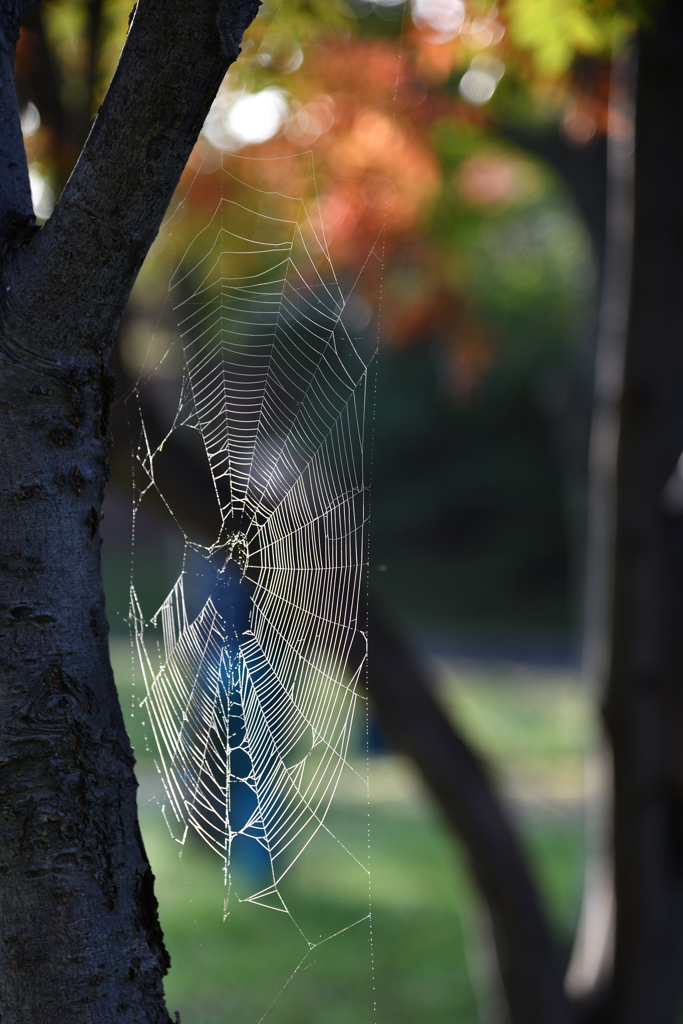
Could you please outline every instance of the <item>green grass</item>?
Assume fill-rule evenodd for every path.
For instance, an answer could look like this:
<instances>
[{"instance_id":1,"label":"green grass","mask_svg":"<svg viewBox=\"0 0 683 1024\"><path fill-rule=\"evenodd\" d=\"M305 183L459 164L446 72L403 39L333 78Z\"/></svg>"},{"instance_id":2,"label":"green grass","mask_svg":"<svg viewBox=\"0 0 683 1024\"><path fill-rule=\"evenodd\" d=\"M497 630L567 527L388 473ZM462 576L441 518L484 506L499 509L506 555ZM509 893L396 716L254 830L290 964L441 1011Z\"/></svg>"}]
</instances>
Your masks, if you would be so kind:
<instances>
[{"instance_id":1,"label":"green grass","mask_svg":"<svg viewBox=\"0 0 683 1024\"><path fill-rule=\"evenodd\" d=\"M441 824L411 765L393 754L374 757L371 763L370 843L364 789L343 780L327 823L371 868L372 936L368 924L368 875L333 842L321 833L287 878L282 890L294 917L313 942L347 928L310 951L290 916L231 898L228 917L223 917L224 888L220 861L193 837L182 848L171 839L159 809L164 792L145 743L140 715L130 719L131 693L130 649L126 641L112 641L115 672L138 761L141 826L157 882L161 921L173 964L165 985L170 1011L179 1010L183 1024L254 1024L264 1017L271 1024L485 1024L495 983L485 921L459 846ZM592 728L585 701L572 677L449 667L442 672L442 695L474 741L491 755L499 785L509 797L560 941L567 943L576 916L582 865L581 819L579 811L581 750ZM244 870L236 871L232 882L238 894L262 884Z\"/></svg>"}]
</instances>

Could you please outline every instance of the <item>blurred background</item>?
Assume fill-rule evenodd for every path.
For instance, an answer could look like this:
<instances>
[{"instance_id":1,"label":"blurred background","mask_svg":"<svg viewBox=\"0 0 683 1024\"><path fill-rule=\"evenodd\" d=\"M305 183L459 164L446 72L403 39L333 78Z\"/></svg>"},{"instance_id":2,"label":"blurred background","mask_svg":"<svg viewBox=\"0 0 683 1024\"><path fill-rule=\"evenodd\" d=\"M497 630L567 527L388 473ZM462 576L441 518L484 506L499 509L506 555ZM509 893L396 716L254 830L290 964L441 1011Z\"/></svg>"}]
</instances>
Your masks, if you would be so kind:
<instances>
[{"instance_id":1,"label":"blurred background","mask_svg":"<svg viewBox=\"0 0 683 1024\"><path fill-rule=\"evenodd\" d=\"M114 353L117 393L112 415L112 475L105 503L103 558L114 669L138 763L142 827L157 881L161 919L173 963L166 985L169 1009L193 1024L276 1022L468 1024L539 1019L510 1009L497 960L490 911L473 879L471 834L463 843L432 784L379 697L373 706L373 632L370 628L370 755L373 946L366 932L341 937L303 971L294 975L288 942L270 912L248 905L222 921L221 877L214 858L197 843L179 857L161 816L162 787L135 703L128 616L131 563L131 401L162 438L178 407L182 374L176 319L168 299L169 277L229 189L225 172L236 159L252 190L287 192L306 161L310 215L324 234L342 290L359 280L348 312L353 330L377 356L376 392L370 396L371 509L368 578L370 612L382 622L377 662L388 643L450 726L479 758L494 801L528 867L559 963L567 966L580 916L596 814L605 793L595 680L582 661L591 415L605 261L609 131L633 142L630 50L637 27L635 5L574 0L368 0L266 0L217 97L162 229L131 296ZM22 32L16 71L36 214L45 219L84 142L125 38L131 0L55 0L38 4ZM177 542L161 511L140 524L135 549L136 583L150 613L164 600L177 575ZM327 932L335 902L364 909L368 895L334 861L298 867L291 883ZM179 446L166 472L168 500L188 533L205 538L212 527L192 451ZM329 816L365 828L367 805L343 786ZM364 761L366 741L359 733L352 756Z\"/></svg>"}]
</instances>

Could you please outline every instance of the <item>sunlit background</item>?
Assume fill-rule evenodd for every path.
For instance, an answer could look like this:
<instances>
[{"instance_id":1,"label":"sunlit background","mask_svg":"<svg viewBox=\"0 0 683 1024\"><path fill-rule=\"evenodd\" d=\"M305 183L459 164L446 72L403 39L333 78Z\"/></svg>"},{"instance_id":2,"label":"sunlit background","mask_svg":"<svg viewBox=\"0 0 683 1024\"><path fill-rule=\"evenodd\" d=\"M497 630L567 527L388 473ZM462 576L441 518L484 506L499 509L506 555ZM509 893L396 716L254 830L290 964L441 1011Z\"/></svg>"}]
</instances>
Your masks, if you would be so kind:
<instances>
[{"instance_id":1,"label":"sunlit background","mask_svg":"<svg viewBox=\"0 0 683 1024\"><path fill-rule=\"evenodd\" d=\"M127 400L141 382L146 415L163 425L176 409L183 364L167 286L173 269L226 192L225 166L245 155L266 217L270 193L288 192L305 161L310 215L326 239L341 288L356 286L347 313L350 328L378 358L377 391L370 397L372 488L368 577L370 598L414 650L444 707L484 757L520 831L561 944L567 953L579 911L584 859L585 758L595 735L595 713L578 673L584 538L586 453L604 226L604 162L609 53L632 29L608 4L599 17L578 0L509 0L504 4L452 1L266 0L215 101L163 227L131 297L114 356L118 387L113 416L112 476L105 505L103 554L114 667L138 762L143 832L157 880L161 920L172 957L167 1001L186 1024L255 1024L264 1017L280 1024L368 1022L485 1024L503 1019L489 925L456 837L443 825L413 765L391 748L371 710L370 745L373 948L364 936L342 936L300 973L275 913L246 905L223 921L220 865L197 841L179 855L160 814L163 792L134 697L127 605L131 564L131 458ZM17 79L36 216L47 219L106 87L125 33L130 3L105 0L99 5L54 0L22 33ZM368 895L333 862L302 864L292 882L325 932L338 904L367 908ZM136 573L148 608L158 607L175 580L176 542L160 516L137 536ZM209 514L193 476L192 452L179 453L168 484L186 529L207 536ZM341 787L330 819L366 828L367 804ZM366 758L365 734L358 735L352 757Z\"/></svg>"}]
</instances>

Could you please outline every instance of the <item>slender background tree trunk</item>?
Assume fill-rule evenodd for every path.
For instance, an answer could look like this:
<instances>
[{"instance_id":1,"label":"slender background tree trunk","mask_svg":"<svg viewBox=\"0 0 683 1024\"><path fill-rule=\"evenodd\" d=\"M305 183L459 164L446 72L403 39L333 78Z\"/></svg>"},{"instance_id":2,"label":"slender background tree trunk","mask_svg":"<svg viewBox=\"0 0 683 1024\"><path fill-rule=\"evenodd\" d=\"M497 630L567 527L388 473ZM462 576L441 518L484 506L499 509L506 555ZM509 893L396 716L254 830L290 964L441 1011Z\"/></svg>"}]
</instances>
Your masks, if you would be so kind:
<instances>
[{"instance_id":1,"label":"slender background tree trunk","mask_svg":"<svg viewBox=\"0 0 683 1024\"><path fill-rule=\"evenodd\" d=\"M588 695L598 703L606 691L610 671L617 495L617 463L633 250L634 208L634 153L636 54L633 48L613 60L609 104L605 249L595 361L593 407L588 460L587 531L583 635L582 678ZM567 974L567 990L596 1008L609 988L613 963L614 917L614 875L611 842L612 784L611 751L603 733L586 753L584 769L586 798L585 821L586 861L583 898L575 944Z\"/></svg>"},{"instance_id":2,"label":"slender background tree trunk","mask_svg":"<svg viewBox=\"0 0 683 1024\"><path fill-rule=\"evenodd\" d=\"M605 713L614 759L614 838L616 913L614 985L609 1019L622 1024L674 1024L680 1006L683 974L683 502L677 463L683 443L683 8L673 0L655 10L656 29L640 32L636 107L634 256L617 469L617 512L610 671Z\"/></svg>"},{"instance_id":3,"label":"slender background tree trunk","mask_svg":"<svg viewBox=\"0 0 683 1024\"><path fill-rule=\"evenodd\" d=\"M441 709L412 654L372 608L368 617L369 646L368 690L383 727L398 747L414 759L442 814L462 840L475 878L490 911L500 971L512 1024L567 1024L575 1018L563 991L560 955L520 845L506 813L487 776L485 768Z\"/></svg>"}]
</instances>

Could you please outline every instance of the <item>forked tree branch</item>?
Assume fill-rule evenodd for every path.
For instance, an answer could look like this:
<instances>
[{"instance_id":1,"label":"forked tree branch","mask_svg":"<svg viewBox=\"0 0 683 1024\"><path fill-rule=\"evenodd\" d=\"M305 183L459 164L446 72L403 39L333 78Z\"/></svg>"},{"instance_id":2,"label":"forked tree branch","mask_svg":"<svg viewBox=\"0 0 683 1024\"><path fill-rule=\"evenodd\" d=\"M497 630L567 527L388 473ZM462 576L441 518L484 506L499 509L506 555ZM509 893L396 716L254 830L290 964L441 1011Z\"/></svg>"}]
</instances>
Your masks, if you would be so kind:
<instances>
[{"instance_id":1,"label":"forked tree branch","mask_svg":"<svg viewBox=\"0 0 683 1024\"><path fill-rule=\"evenodd\" d=\"M159 926L151 873L137 823L133 761L109 662L98 528L107 467L107 423L113 381L109 369L110 347L134 279L156 233L220 82L258 5L257 0L140 0L116 74L76 167L48 223L41 229L23 230L30 221L30 196L11 66L22 7L0 1L1 54L0 155L13 157L0 171L3 209L6 235L0 254L0 408L3 417L0 435L0 733L0 913L5 941L0 952L0 1013L3 1024L112 1024L169 1024L161 984L169 963Z\"/></svg>"},{"instance_id":2,"label":"forked tree branch","mask_svg":"<svg viewBox=\"0 0 683 1024\"><path fill-rule=\"evenodd\" d=\"M47 224L20 250L7 272L16 335L12 340L19 350L58 362L89 362L88 351L95 342L99 348L110 344L133 283L158 229L213 99L229 65L237 58L241 37L258 10L259 0L205 0L195 4L182 0L139 0L116 73L76 166ZM41 310L44 325L38 343L35 336L35 318L31 316L31 327L22 328L22 309Z\"/></svg>"}]
</instances>

